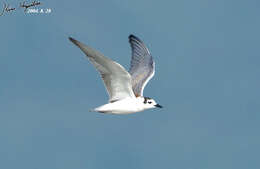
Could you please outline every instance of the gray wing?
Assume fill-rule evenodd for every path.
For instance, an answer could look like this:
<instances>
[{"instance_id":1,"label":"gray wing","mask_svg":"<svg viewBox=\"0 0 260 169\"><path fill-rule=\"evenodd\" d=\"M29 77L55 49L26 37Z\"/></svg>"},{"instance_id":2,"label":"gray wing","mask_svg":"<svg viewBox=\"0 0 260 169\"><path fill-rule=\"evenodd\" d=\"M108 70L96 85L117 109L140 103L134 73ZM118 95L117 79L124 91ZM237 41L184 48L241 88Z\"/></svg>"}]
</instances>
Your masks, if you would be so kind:
<instances>
[{"instance_id":1,"label":"gray wing","mask_svg":"<svg viewBox=\"0 0 260 169\"><path fill-rule=\"evenodd\" d=\"M155 71L155 64L151 55L148 49L145 45L140 39L133 35L129 35L129 42L131 46L132 51L132 55L130 69L129 71L132 77L132 86L134 93L137 97L139 96L143 96L143 92L144 88L148 82L153 76Z\"/></svg>"},{"instance_id":2,"label":"gray wing","mask_svg":"<svg viewBox=\"0 0 260 169\"><path fill-rule=\"evenodd\" d=\"M124 98L130 97L134 98L135 96L132 90L131 79L131 75L119 64L106 57L102 54L95 50L70 37L69 40L72 42L82 50L101 75L110 98L109 101L112 102L123 99Z\"/></svg>"}]
</instances>

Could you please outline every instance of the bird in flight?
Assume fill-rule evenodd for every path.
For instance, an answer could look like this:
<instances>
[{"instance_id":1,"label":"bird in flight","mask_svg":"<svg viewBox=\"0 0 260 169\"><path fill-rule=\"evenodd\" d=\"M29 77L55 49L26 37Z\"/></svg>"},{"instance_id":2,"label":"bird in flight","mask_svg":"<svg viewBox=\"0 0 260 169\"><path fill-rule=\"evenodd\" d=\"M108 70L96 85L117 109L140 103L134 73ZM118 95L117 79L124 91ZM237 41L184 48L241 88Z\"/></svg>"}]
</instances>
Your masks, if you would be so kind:
<instances>
[{"instance_id":1,"label":"bird in flight","mask_svg":"<svg viewBox=\"0 0 260 169\"><path fill-rule=\"evenodd\" d=\"M94 109L93 111L98 112L104 113L121 114L126 114L138 112L148 109L155 108L162 108L162 106L156 103L154 99L147 97L143 97L143 92L144 88L148 82L153 76L155 71L155 64L152 56L148 49L142 41L134 35L129 35L129 42L131 46L132 54L130 68L129 72L126 71L125 68L118 63L106 57L101 53L78 41L70 37L68 39L72 42L82 50L100 74L102 78L106 88L109 95L109 102L105 104Z\"/></svg>"}]
</instances>

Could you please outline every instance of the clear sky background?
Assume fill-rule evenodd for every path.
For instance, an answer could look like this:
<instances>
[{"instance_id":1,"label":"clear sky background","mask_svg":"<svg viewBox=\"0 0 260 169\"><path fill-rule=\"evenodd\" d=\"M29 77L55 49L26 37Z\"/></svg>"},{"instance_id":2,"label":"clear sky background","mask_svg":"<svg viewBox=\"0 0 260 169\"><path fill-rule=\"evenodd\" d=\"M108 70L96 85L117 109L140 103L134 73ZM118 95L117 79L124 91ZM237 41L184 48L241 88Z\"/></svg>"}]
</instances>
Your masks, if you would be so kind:
<instances>
[{"instance_id":1,"label":"clear sky background","mask_svg":"<svg viewBox=\"0 0 260 169\"><path fill-rule=\"evenodd\" d=\"M22 8L0 17L0 148L0 169L146 169L156 169L160 168L181 169L259 169L260 136L259 132L260 120L259 86L260 62L259 50L260 40L260 0L216 0L188 0L160 1L138 0L125 1L119 0L95 0L55 1L48 0L36 8L51 9L51 14L24 14ZM144 95L153 98L165 108L155 109L129 115L109 115L90 112L88 110L106 103L108 98L99 75L81 51L68 40L69 35L96 49L129 69L131 52L128 38L128 34L134 34L143 40L150 50L156 63L156 73L145 89ZM21 1L7 0L11 6L17 6Z\"/></svg>"}]
</instances>

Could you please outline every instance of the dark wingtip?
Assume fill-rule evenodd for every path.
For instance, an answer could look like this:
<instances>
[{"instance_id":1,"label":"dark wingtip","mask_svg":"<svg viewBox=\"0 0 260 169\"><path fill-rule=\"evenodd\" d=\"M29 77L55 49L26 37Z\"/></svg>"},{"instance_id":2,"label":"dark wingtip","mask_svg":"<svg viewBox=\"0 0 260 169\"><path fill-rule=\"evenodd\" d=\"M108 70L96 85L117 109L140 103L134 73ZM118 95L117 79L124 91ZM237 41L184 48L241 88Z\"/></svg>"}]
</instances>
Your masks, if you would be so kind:
<instances>
[{"instance_id":1,"label":"dark wingtip","mask_svg":"<svg viewBox=\"0 0 260 169\"><path fill-rule=\"evenodd\" d=\"M71 37L68 38L68 39L77 46L79 46L80 42Z\"/></svg>"},{"instance_id":2,"label":"dark wingtip","mask_svg":"<svg viewBox=\"0 0 260 169\"><path fill-rule=\"evenodd\" d=\"M143 41L136 36L132 34L130 34L128 38L129 38L129 42L134 41L136 41L142 43L144 45L145 45Z\"/></svg>"},{"instance_id":3,"label":"dark wingtip","mask_svg":"<svg viewBox=\"0 0 260 169\"><path fill-rule=\"evenodd\" d=\"M130 34L128 38L130 39L128 40L135 39L140 39L135 36L136 35Z\"/></svg>"},{"instance_id":4,"label":"dark wingtip","mask_svg":"<svg viewBox=\"0 0 260 169\"><path fill-rule=\"evenodd\" d=\"M130 39L131 38L136 37L132 34L130 34L128 38Z\"/></svg>"},{"instance_id":5,"label":"dark wingtip","mask_svg":"<svg viewBox=\"0 0 260 169\"><path fill-rule=\"evenodd\" d=\"M76 42L76 40L71 37L67 38L72 42Z\"/></svg>"}]
</instances>

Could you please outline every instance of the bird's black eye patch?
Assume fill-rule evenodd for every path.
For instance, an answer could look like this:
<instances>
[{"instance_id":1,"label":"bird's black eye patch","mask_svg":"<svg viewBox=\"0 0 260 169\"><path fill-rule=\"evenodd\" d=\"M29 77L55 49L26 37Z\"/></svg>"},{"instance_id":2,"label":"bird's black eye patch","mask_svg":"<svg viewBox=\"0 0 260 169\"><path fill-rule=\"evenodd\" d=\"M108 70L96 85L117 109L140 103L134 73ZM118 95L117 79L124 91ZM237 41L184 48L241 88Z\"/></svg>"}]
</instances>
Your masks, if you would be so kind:
<instances>
[{"instance_id":1,"label":"bird's black eye patch","mask_svg":"<svg viewBox=\"0 0 260 169\"><path fill-rule=\"evenodd\" d=\"M148 97L144 97L144 104L146 104L147 103L149 98Z\"/></svg>"},{"instance_id":2,"label":"bird's black eye patch","mask_svg":"<svg viewBox=\"0 0 260 169\"><path fill-rule=\"evenodd\" d=\"M151 100L152 99L148 97L144 97L144 103L143 101L144 104L148 103L151 104L153 102L147 100Z\"/></svg>"},{"instance_id":3,"label":"bird's black eye patch","mask_svg":"<svg viewBox=\"0 0 260 169\"><path fill-rule=\"evenodd\" d=\"M144 104L148 103L147 102L147 99L145 97L144 99Z\"/></svg>"}]
</instances>

